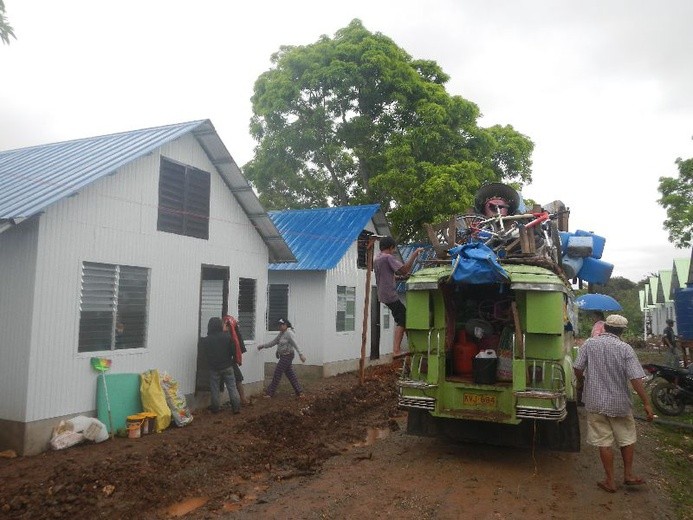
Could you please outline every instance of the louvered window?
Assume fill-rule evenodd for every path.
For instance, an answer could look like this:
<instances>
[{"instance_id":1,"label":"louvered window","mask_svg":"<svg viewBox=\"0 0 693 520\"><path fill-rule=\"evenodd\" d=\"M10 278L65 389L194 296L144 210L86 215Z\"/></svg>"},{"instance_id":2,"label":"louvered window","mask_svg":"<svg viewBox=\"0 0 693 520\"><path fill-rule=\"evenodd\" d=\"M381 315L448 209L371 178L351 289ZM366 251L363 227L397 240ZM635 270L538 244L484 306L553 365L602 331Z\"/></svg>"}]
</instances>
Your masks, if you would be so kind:
<instances>
[{"instance_id":1,"label":"louvered window","mask_svg":"<svg viewBox=\"0 0 693 520\"><path fill-rule=\"evenodd\" d=\"M355 287L337 286L337 302L336 325L336 331L338 332L355 330Z\"/></svg>"},{"instance_id":2,"label":"louvered window","mask_svg":"<svg viewBox=\"0 0 693 520\"><path fill-rule=\"evenodd\" d=\"M204 239L208 239L209 235L210 177L210 173L188 166L184 165L162 158L160 168L158 217L157 230Z\"/></svg>"},{"instance_id":3,"label":"louvered window","mask_svg":"<svg viewBox=\"0 0 693 520\"><path fill-rule=\"evenodd\" d=\"M268 292L267 330L274 331L278 331L279 329L278 320L281 318L288 319L288 302L289 288L288 284L270 284Z\"/></svg>"},{"instance_id":4,"label":"louvered window","mask_svg":"<svg viewBox=\"0 0 693 520\"><path fill-rule=\"evenodd\" d=\"M244 340L255 340L255 334L256 279L240 278L239 281L238 304L238 321L239 327L243 336Z\"/></svg>"},{"instance_id":5,"label":"louvered window","mask_svg":"<svg viewBox=\"0 0 693 520\"><path fill-rule=\"evenodd\" d=\"M149 269L138 267L84 262L82 268L80 307L80 318L78 348L78 352L91 352L121 349L142 348L146 346Z\"/></svg>"}]
</instances>

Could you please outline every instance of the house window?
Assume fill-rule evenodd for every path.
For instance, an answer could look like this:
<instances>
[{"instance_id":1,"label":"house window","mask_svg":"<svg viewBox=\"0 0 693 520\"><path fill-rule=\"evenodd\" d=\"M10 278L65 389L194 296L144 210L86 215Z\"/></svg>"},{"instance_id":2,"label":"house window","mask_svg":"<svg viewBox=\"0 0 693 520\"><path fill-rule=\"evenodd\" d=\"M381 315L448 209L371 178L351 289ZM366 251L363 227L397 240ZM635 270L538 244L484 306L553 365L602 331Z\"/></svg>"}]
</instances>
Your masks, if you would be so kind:
<instances>
[{"instance_id":1,"label":"house window","mask_svg":"<svg viewBox=\"0 0 693 520\"><path fill-rule=\"evenodd\" d=\"M125 349L142 348L146 346L149 269L140 267L84 262L82 268L80 304L80 316L78 352L90 352Z\"/></svg>"},{"instance_id":2,"label":"house window","mask_svg":"<svg viewBox=\"0 0 693 520\"><path fill-rule=\"evenodd\" d=\"M209 173L192 167L183 165L161 157L159 185L159 200L157 230L182 235L204 239L208 239L209 235L210 177Z\"/></svg>"},{"instance_id":3,"label":"house window","mask_svg":"<svg viewBox=\"0 0 693 520\"><path fill-rule=\"evenodd\" d=\"M336 332L347 331L355 331L355 287L337 286L337 302L336 325Z\"/></svg>"},{"instance_id":4,"label":"house window","mask_svg":"<svg viewBox=\"0 0 693 520\"><path fill-rule=\"evenodd\" d=\"M279 327L277 322L281 318L288 319L288 302L289 288L288 284L270 284L268 290L267 330L274 331L278 331Z\"/></svg>"},{"instance_id":5,"label":"house window","mask_svg":"<svg viewBox=\"0 0 693 520\"><path fill-rule=\"evenodd\" d=\"M360 234L358 238L358 246L357 250L358 252L357 267L361 269L367 269L367 249L370 237L374 234L364 229Z\"/></svg>"},{"instance_id":6,"label":"house window","mask_svg":"<svg viewBox=\"0 0 693 520\"><path fill-rule=\"evenodd\" d=\"M244 340L255 340L255 319L256 297L256 279L240 278L239 281L238 304L238 324Z\"/></svg>"}]
</instances>

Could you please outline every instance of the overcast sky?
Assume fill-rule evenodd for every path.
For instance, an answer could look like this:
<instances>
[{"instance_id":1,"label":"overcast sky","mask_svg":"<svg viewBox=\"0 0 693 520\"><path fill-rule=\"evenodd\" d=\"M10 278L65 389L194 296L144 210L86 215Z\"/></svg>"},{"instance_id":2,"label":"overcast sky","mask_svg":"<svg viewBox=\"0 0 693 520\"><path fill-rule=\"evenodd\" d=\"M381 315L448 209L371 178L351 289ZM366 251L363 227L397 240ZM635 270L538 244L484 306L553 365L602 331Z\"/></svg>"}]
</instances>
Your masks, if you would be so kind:
<instances>
[{"instance_id":1,"label":"overcast sky","mask_svg":"<svg viewBox=\"0 0 693 520\"><path fill-rule=\"evenodd\" d=\"M368 30L388 35L414 58L435 60L449 76L448 92L475 102L484 114L480 125L509 124L535 142L533 181L522 194L544 204L559 198L571 209L570 228L589 230L607 238L603 259L615 265L614 274L636 281L661 269L670 269L674 258L690 258L690 250L674 249L661 225L666 213L656 202L659 176L677 176L675 158L693 158L693 70L691 66L693 5L692 0L475 0L383 0L317 1L132 0L5 0L6 13L18 39L0 47L0 150L9 149L199 119L210 119L239 166L251 159L255 145L248 132L254 80L271 66L270 57L282 45L308 45L324 34L330 36L358 17Z\"/></svg>"}]
</instances>

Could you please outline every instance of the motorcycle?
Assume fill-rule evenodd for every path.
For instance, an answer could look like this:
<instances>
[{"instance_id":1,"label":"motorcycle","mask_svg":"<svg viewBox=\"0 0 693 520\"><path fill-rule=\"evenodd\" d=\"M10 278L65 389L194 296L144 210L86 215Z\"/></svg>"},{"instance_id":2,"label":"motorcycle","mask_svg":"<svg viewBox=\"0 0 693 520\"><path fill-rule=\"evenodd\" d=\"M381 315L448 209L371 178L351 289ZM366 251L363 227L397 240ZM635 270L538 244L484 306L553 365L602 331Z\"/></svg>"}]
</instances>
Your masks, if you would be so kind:
<instances>
[{"instance_id":1,"label":"motorcycle","mask_svg":"<svg viewBox=\"0 0 693 520\"><path fill-rule=\"evenodd\" d=\"M658 411L665 415L672 416L680 415L684 412L687 405L693 405L693 365L687 369L683 369L654 364L643 364L643 368L650 378L647 385L655 384L651 390L651 399L654 406Z\"/></svg>"}]
</instances>

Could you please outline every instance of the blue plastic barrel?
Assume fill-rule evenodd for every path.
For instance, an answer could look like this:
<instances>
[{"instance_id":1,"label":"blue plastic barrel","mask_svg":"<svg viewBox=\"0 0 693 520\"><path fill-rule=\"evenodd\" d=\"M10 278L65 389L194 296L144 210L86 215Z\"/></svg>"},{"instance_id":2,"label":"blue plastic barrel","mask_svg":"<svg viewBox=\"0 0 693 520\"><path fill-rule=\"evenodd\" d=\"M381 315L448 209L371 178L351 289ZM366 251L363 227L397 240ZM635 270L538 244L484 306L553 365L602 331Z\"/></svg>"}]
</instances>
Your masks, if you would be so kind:
<instances>
[{"instance_id":1,"label":"blue plastic barrel","mask_svg":"<svg viewBox=\"0 0 693 520\"><path fill-rule=\"evenodd\" d=\"M606 239L605 238L588 231L580 230L576 230L575 233L576 236L587 236L592 237L593 241L593 246L592 257L598 259L602 257Z\"/></svg>"},{"instance_id":2,"label":"blue plastic barrel","mask_svg":"<svg viewBox=\"0 0 693 520\"><path fill-rule=\"evenodd\" d=\"M675 294L674 299L676 318L676 326L678 334L685 340L693 340L693 284L688 284L686 288L678 290Z\"/></svg>"},{"instance_id":3,"label":"blue plastic barrel","mask_svg":"<svg viewBox=\"0 0 693 520\"><path fill-rule=\"evenodd\" d=\"M585 257L582 266L577 276L584 281L602 285L606 284L610 278L613 271L614 265L604 261L591 257Z\"/></svg>"}]
</instances>

